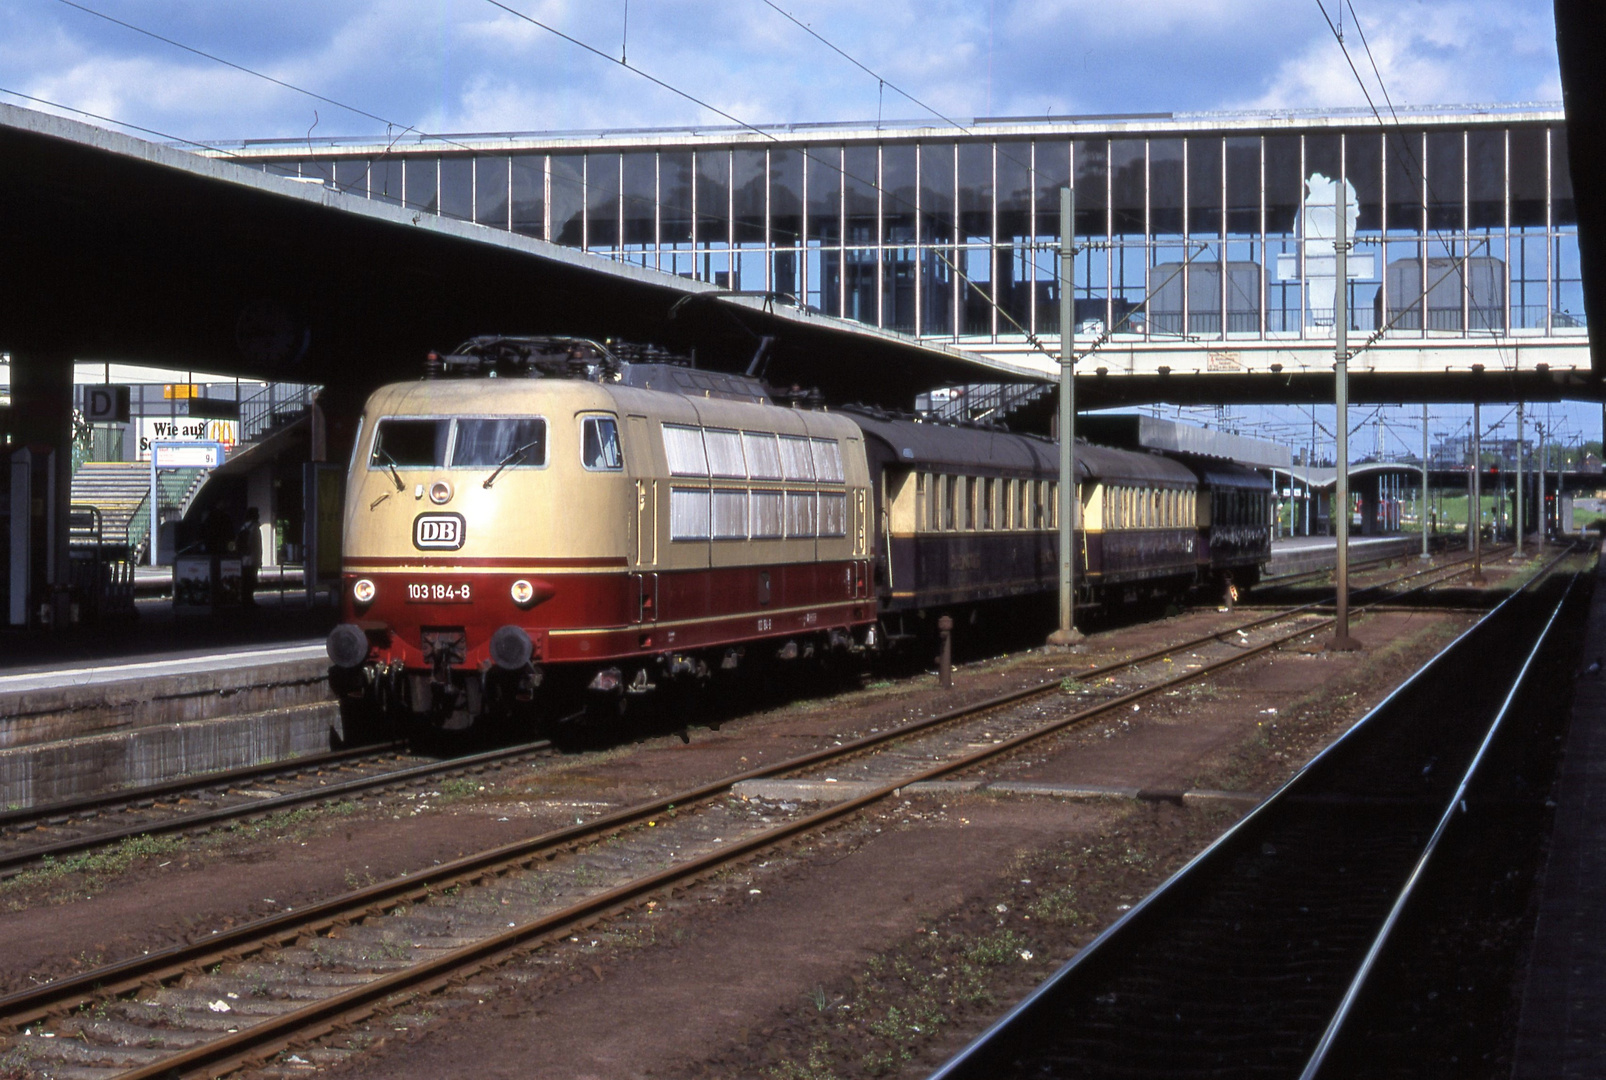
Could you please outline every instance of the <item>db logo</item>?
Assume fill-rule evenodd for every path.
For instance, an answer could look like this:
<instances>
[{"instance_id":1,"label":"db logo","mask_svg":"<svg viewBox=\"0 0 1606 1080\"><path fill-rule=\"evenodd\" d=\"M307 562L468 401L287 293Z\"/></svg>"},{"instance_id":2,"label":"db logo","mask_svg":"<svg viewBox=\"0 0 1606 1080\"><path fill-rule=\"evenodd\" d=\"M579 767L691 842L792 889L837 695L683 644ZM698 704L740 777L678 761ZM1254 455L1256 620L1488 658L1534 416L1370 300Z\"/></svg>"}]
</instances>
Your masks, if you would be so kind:
<instances>
[{"instance_id":1,"label":"db logo","mask_svg":"<svg viewBox=\"0 0 1606 1080\"><path fill-rule=\"evenodd\" d=\"M462 515L454 513L419 514L415 519L413 537L414 546L421 550L456 550L462 547L465 536L465 524Z\"/></svg>"}]
</instances>

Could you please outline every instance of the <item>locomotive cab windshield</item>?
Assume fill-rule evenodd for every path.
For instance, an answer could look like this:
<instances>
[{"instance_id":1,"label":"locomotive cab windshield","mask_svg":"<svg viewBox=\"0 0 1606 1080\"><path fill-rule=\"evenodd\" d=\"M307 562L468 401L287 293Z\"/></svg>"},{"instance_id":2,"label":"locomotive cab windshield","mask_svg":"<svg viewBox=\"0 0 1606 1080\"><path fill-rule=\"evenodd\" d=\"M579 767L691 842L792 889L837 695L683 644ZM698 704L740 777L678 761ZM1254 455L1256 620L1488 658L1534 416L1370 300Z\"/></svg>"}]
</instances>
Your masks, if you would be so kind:
<instances>
[{"instance_id":1,"label":"locomotive cab windshield","mask_svg":"<svg viewBox=\"0 0 1606 1080\"><path fill-rule=\"evenodd\" d=\"M543 467L546 463L547 420L539 417L463 417L455 418L387 418L378 423L369 460L369 468L462 468Z\"/></svg>"}]
</instances>

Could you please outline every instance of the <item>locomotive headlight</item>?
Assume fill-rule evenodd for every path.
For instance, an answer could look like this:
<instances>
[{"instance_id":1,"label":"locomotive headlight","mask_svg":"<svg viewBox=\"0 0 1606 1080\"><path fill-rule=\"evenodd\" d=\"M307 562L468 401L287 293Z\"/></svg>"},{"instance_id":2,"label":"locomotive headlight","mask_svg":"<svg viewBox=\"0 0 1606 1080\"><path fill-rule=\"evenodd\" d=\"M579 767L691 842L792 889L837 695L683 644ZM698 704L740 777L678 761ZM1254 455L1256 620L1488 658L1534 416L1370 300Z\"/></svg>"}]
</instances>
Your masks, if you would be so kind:
<instances>
[{"instance_id":1,"label":"locomotive headlight","mask_svg":"<svg viewBox=\"0 0 1606 1080\"><path fill-rule=\"evenodd\" d=\"M531 603L535 595L535 588L529 580L519 579L513 583L510 589L511 598L516 605L525 606Z\"/></svg>"},{"instance_id":2,"label":"locomotive headlight","mask_svg":"<svg viewBox=\"0 0 1606 1080\"><path fill-rule=\"evenodd\" d=\"M372 602L376 594L376 586L370 579L359 579L353 584L352 591L353 598L357 604L367 604Z\"/></svg>"}]
</instances>

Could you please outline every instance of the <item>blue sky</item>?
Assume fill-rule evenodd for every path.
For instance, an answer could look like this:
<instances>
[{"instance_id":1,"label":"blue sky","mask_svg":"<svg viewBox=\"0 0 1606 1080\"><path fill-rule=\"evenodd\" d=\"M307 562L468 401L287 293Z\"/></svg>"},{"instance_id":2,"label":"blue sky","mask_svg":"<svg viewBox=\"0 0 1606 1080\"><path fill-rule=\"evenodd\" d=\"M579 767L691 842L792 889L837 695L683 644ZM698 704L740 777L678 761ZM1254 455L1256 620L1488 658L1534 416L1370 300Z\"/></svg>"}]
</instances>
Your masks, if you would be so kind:
<instances>
[{"instance_id":1,"label":"blue sky","mask_svg":"<svg viewBox=\"0 0 1606 1080\"><path fill-rule=\"evenodd\" d=\"M1336 0L728 0L505 0L506 6L631 64L744 121L755 124L930 117L930 113L877 80L886 80L947 117L1313 108L1365 105L1365 97L1323 13L1339 18ZM86 0L0 0L0 86L188 140L385 134L387 121L432 132L530 131L723 124L729 121L484 0ZM1561 99L1551 0L1352 0L1343 13L1344 38L1375 99L1381 97L1361 40L1363 34L1395 104L1554 102ZM84 7L379 117L363 116L109 22ZM1239 410L1247 428L1290 441L1309 425L1291 410ZM1598 408L1559 406L1557 425L1599 437ZM788 20L785 11L873 71L869 75ZM1465 425L1471 410L1444 408L1434 430ZM1376 445L1371 433L1357 436L1357 457ZM1418 413L1390 410L1406 432Z\"/></svg>"},{"instance_id":2,"label":"blue sky","mask_svg":"<svg viewBox=\"0 0 1606 1080\"><path fill-rule=\"evenodd\" d=\"M645 70L747 122L792 122L929 116L812 38L776 9L786 10L885 79L950 117L1327 107L1365 103L1317 0L800 0L554 0L509 0L506 5ZM721 123L719 117L483 0L87 0L84 6L402 125L442 132L608 128ZM192 140L384 133L384 123L331 106L111 23L60 0L0 0L0 86ZM1560 100L1550 0L1355 0L1343 19L1346 37L1369 80L1357 19L1395 103L1453 104ZM1340 0L1322 0L1336 19Z\"/></svg>"}]
</instances>

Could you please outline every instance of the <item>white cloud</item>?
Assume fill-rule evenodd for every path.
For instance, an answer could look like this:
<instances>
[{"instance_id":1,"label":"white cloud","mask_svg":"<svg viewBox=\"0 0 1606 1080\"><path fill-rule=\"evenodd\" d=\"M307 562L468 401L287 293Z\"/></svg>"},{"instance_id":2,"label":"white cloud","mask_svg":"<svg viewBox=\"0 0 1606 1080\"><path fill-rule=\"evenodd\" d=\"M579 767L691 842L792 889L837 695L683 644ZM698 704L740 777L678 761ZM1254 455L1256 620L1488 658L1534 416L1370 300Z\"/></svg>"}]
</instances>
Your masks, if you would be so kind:
<instances>
[{"instance_id":1,"label":"white cloud","mask_svg":"<svg viewBox=\"0 0 1606 1080\"><path fill-rule=\"evenodd\" d=\"M1547 37L1548 25L1517 8L1483 2L1425 5L1395 2L1378 19L1362 21L1365 39L1350 25L1343 49L1326 27L1278 65L1258 95L1240 103L1244 107L1324 107L1366 104L1362 82L1379 108L1384 107L1383 87L1395 104L1457 104L1557 98L1560 90L1553 41Z\"/></svg>"},{"instance_id":2,"label":"white cloud","mask_svg":"<svg viewBox=\"0 0 1606 1080\"><path fill-rule=\"evenodd\" d=\"M940 0L776 0L860 62L940 113L967 122L971 116L1362 104L1354 78L1314 5L1277 0ZM729 123L697 105L481 0L359 0L332 6L321 0L237 0L224 19L204 0L101 0L107 12L399 124L433 131L582 129ZM2 85L189 138L302 136L318 115L317 135L383 135L383 125L64 8L29 0L0 0ZM901 97L757 0L638 0L630 6L628 53L631 63L743 120L755 123L930 118L922 107ZM1553 99L1560 93L1547 0L1355 0L1391 94L1408 103ZM622 5L574 0L508 0L512 6L616 57L622 45Z\"/></svg>"}]
</instances>

